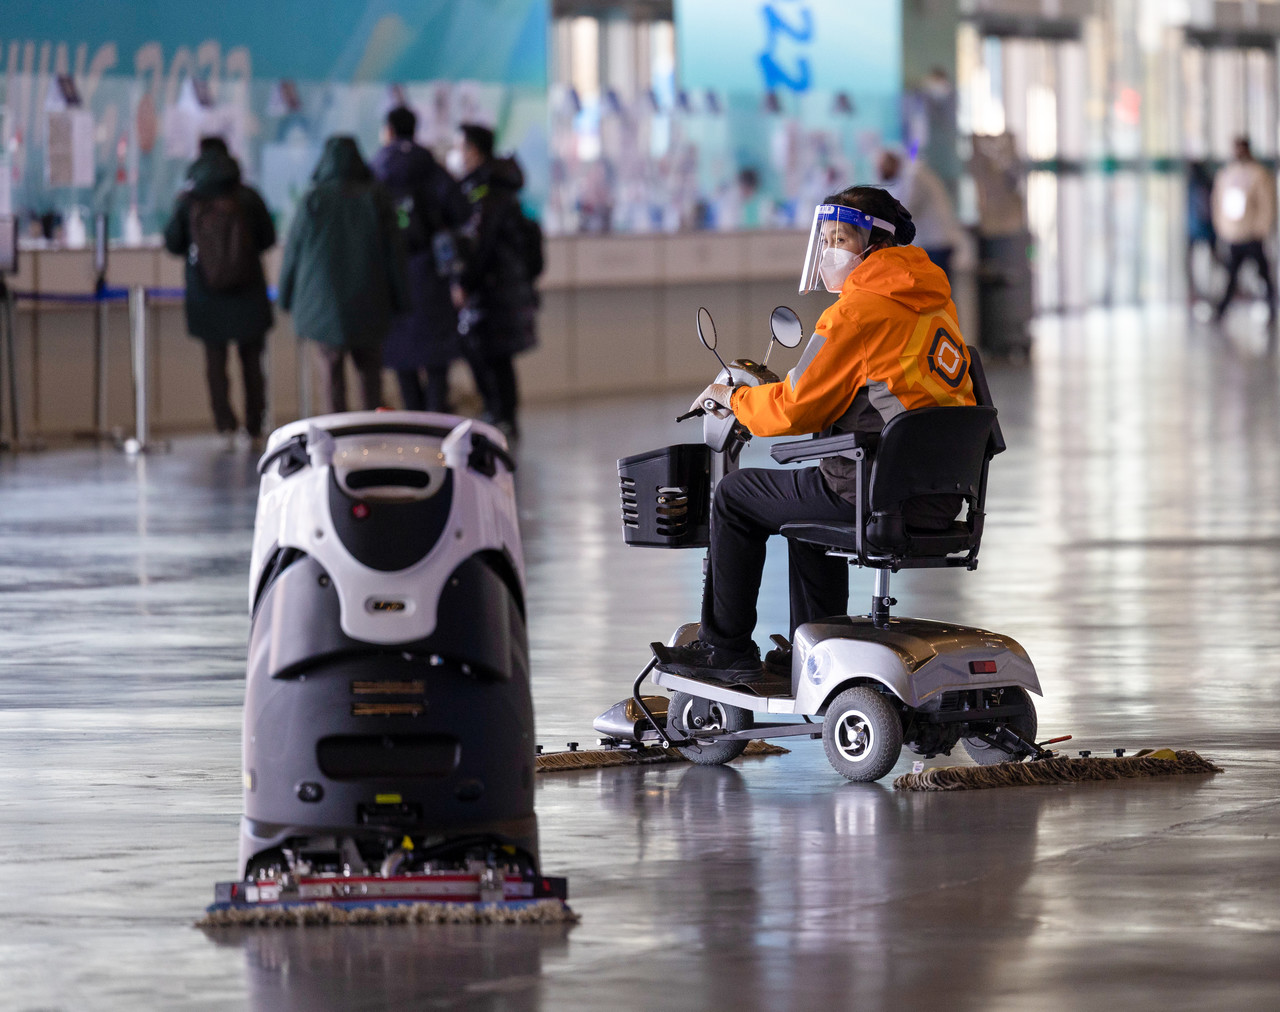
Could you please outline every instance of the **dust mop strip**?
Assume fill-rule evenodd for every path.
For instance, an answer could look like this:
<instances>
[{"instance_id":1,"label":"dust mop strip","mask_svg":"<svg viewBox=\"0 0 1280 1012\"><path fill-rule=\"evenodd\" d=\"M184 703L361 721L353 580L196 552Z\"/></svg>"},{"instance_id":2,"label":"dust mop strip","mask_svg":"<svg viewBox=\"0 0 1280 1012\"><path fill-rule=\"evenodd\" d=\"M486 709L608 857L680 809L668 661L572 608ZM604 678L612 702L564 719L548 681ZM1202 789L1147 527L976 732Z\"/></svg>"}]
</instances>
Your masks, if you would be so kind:
<instances>
[{"instance_id":1,"label":"dust mop strip","mask_svg":"<svg viewBox=\"0 0 1280 1012\"><path fill-rule=\"evenodd\" d=\"M263 927L302 927L335 925L436 924L544 924L577 922L578 916L559 899L495 903L417 903L358 906L350 909L328 903L233 908L209 911L195 926L199 928Z\"/></svg>"},{"instance_id":2,"label":"dust mop strip","mask_svg":"<svg viewBox=\"0 0 1280 1012\"><path fill-rule=\"evenodd\" d=\"M546 753L537 756L537 771L541 773L609 767L653 764L688 761L675 749L663 749L654 747L638 751L619 749ZM743 754L746 758L788 754L791 750L760 740L751 740Z\"/></svg>"},{"instance_id":3,"label":"dust mop strip","mask_svg":"<svg viewBox=\"0 0 1280 1012\"><path fill-rule=\"evenodd\" d=\"M902 774L894 780L893 788L902 791L949 791L1014 786L1063 784L1182 774L1206 774L1224 771L1192 750L1178 750L1174 760L1145 757L1067 757L1025 762L1009 762L986 766L954 766L929 768L920 773Z\"/></svg>"}]
</instances>

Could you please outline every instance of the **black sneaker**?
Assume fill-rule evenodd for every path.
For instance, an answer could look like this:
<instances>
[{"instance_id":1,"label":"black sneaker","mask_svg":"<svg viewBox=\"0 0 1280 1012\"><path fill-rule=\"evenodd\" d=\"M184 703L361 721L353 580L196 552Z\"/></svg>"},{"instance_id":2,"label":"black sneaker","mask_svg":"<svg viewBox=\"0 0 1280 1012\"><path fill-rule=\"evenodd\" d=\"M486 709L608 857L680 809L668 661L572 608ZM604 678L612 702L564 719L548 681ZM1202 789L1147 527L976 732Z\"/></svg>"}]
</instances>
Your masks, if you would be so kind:
<instances>
[{"instance_id":1,"label":"black sneaker","mask_svg":"<svg viewBox=\"0 0 1280 1012\"><path fill-rule=\"evenodd\" d=\"M764 666L772 675L790 678L792 662L792 644L784 636L775 633L770 635L770 639L776 647L767 652L764 659Z\"/></svg>"},{"instance_id":2,"label":"black sneaker","mask_svg":"<svg viewBox=\"0 0 1280 1012\"><path fill-rule=\"evenodd\" d=\"M768 651L764 658L764 668L775 674L790 677L792 666L792 650L789 645L784 648L779 647Z\"/></svg>"},{"instance_id":3,"label":"black sneaker","mask_svg":"<svg viewBox=\"0 0 1280 1012\"><path fill-rule=\"evenodd\" d=\"M758 649L753 643L748 650L736 653L699 639L685 645L665 648L661 659L656 666L661 670L673 674L732 683L746 683L762 677L763 673Z\"/></svg>"}]
</instances>

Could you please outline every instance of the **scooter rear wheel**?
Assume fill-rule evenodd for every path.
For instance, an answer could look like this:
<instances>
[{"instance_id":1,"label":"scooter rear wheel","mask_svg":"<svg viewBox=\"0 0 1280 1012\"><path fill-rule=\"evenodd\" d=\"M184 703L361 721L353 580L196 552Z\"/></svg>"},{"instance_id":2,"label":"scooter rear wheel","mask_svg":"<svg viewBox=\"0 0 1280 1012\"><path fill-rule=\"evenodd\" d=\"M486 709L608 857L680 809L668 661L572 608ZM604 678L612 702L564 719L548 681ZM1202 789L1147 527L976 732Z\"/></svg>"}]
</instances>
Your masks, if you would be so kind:
<instances>
[{"instance_id":1,"label":"scooter rear wheel","mask_svg":"<svg viewBox=\"0 0 1280 1012\"><path fill-rule=\"evenodd\" d=\"M1025 689L1016 686L1005 690L1001 703L1013 703L1020 702L1026 706L1026 712L1003 721L1008 727L1026 741L1034 742L1037 736L1038 720L1032 699ZM978 765L992 765L1007 761L1021 761L1025 756L1013 756L999 748L988 744L979 738L970 736L962 739L965 750Z\"/></svg>"},{"instance_id":2,"label":"scooter rear wheel","mask_svg":"<svg viewBox=\"0 0 1280 1012\"><path fill-rule=\"evenodd\" d=\"M668 710L668 726L682 733L694 730L720 729L727 731L745 730L752 725L751 713L746 709L717 701L705 699L681 692L674 692ZM678 749L687 760L699 765L721 765L739 757L748 745L746 740L722 740L714 742L700 742L696 749L691 746Z\"/></svg>"},{"instance_id":3,"label":"scooter rear wheel","mask_svg":"<svg viewBox=\"0 0 1280 1012\"><path fill-rule=\"evenodd\" d=\"M867 685L858 685L841 692L828 706L822 726L824 748L829 761L836 771L850 781L867 782L878 780L891 770L899 758L903 741L903 728L900 714L882 693Z\"/></svg>"}]
</instances>

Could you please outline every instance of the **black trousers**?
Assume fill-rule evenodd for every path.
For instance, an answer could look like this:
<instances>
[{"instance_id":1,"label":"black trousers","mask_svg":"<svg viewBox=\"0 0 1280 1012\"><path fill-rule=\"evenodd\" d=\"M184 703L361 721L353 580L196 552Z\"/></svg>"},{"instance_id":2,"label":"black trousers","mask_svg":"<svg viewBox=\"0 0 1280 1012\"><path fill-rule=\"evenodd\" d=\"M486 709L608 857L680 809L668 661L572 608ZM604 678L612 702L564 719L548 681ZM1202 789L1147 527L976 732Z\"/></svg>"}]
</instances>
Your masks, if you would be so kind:
<instances>
[{"instance_id":1,"label":"black trousers","mask_svg":"<svg viewBox=\"0 0 1280 1012\"><path fill-rule=\"evenodd\" d=\"M1239 271L1246 261L1253 260L1265 286L1267 302L1272 318L1276 313L1276 303L1274 285L1271 270L1263 243L1259 239L1249 242L1229 245L1228 267L1228 279L1224 294L1218 306L1217 312L1220 317L1225 313L1236 290Z\"/></svg>"},{"instance_id":2,"label":"black trousers","mask_svg":"<svg viewBox=\"0 0 1280 1012\"><path fill-rule=\"evenodd\" d=\"M250 436L257 437L261 435L265 406L265 381L263 367L263 356L265 348L265 334L251 340L233 342L238 352L244 384L245 404L245 428ZM204 341L207 384L216 426L219 433L234 433L238 427L238 422L229 400L229 383L227 369L229 343Z\"/></svg>"},{"instance_id":3,"label":"black trousers","mask_svg":"<svg viewBox=\"0 0 1280 1012\"><path fill-rule=\"evenodd\" d=\"M513 426L516 424L518 406L518 387L513 355L507 354L487 354L479 350L468 350L465 356L474 377L478 392L481 396L487 418L496 424L507 423Z\"/></svg>"},{"instance_id":4,"label":"black trousers","mask_svg":"<svg viewBox=\"0 0 1280 1012\"><path fill-rule=\"evenodd\" d=\"M756 605L762 577L768 536L777 534L781 524L795 522L852 522L855 518L855 506L829 490L817 467L794 470L744 469L730 474L716 487L711 520L711 542L701 615L701 638L733 651L749 649L757 619ZM819 546L789 541L790 634L802 623L847 612L849 586L847 560L827 556Z\"/></svg>"},{"instance_id":5,"label":"black trousers","mask_svg":"<svg viewBox=\"0 0 1280 1012\"><path fill-rule=\"evenodd\" d=\"M329 394L328 410L333 413L348 411L345 369L345 358L349 353L358 373L364 410L374 410L382 405L381 349L341 348L316 342L315 346L327 371Z\"/></svg>"},{"instance_id":6,"label":"black trousers","mask_svg":"<svg viewBox=\"0 0 1280 1012\"><path fill-rule=\"evenodd\" d=\"M415 368L395 370L404 409L437 412L448 412L448 368L425 368L425 384L423 380L423 370Z\"/></svg>"}]
</instances>

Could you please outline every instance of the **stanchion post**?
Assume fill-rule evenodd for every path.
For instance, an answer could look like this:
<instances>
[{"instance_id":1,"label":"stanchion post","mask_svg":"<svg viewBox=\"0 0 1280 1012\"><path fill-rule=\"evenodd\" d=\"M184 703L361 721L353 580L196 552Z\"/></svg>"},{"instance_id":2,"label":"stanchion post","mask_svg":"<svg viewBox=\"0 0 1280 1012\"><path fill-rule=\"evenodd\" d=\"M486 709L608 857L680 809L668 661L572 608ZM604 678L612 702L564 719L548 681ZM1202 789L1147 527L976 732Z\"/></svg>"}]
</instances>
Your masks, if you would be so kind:
<instances>
[{"instance_id":1,"label":"stanchion post","mask_svg":"<svg viewBox=\"0 0 1280 1012\"><path fill-rule=\"evenodd\" d=\"M260 431L264 436L270 434L275 428L275 395L273 389L272 349L272 331L268 330L264 336L263 347L261 353L261 370L263 377L263 387L264 393L263 416L259 421Z\"/></svg>"},{"instance_id":2,"label":"stanchion post","mask_svg":"<svg viewBox=\"0 0 1280 1012\"><path fill-rule=\"evenodd\" d=\"M16 336L13 309L13 294L6 284L4 278L0 275L0 339L3 343L4 369L7 375L7 386L11 441L7 443L0 438L0 447L12 449L16 452L22 445L20 404L16 365Z\"/></svg>"},{"instance_id":3,"label":"stanchion post","mask_svg":"<svg viewBox=\"0 0 1280 1012\"><path fill-rule=\"evenodd\" d=\"M100 440L108 436L108 350L110 305L100 286L95 310L95 323L94 328L95 350L95 437Z\"/></svg>"},{"instance_id":4,"label":"stanchion post","mask_svg":"<svg viewBox=\"0 0 1280 1012\"><path fill-rule=\"evenodd\" d=\"M95 321L95 363L96 379L95 402L95 437L100 440L108 437L108 355L110 303L106 300L109 220L105 213L100 213L95 218L94 264L96 275L95 294L97 298Z\"/></svg>"},{"instance_id":5,"label":"stanchion post","mask_svg":"<svg viewBox=\"0 0 1280 1012\"><path fill-rule=\"evenodd\" d=\"M128 299L135 402L135 432L133 438L125 441L124 448L127 453L146 452L149 437L148 400L149 378L147 340L147 302L145 289L141 286L135 286L130 289Z\"/></svg>"},{"instance_id":6,"label":"stanchion post","mask_svg":"<svg viewBox=\"0 0 1280 1012\"><path fill-rule=\"evenodd\" d=\"M296 338L296 351L298 378L299 418L312 418L312 375L310 366L312 357L308 353L307 342L301 338Z\"/></svg>"}]
</instances>

